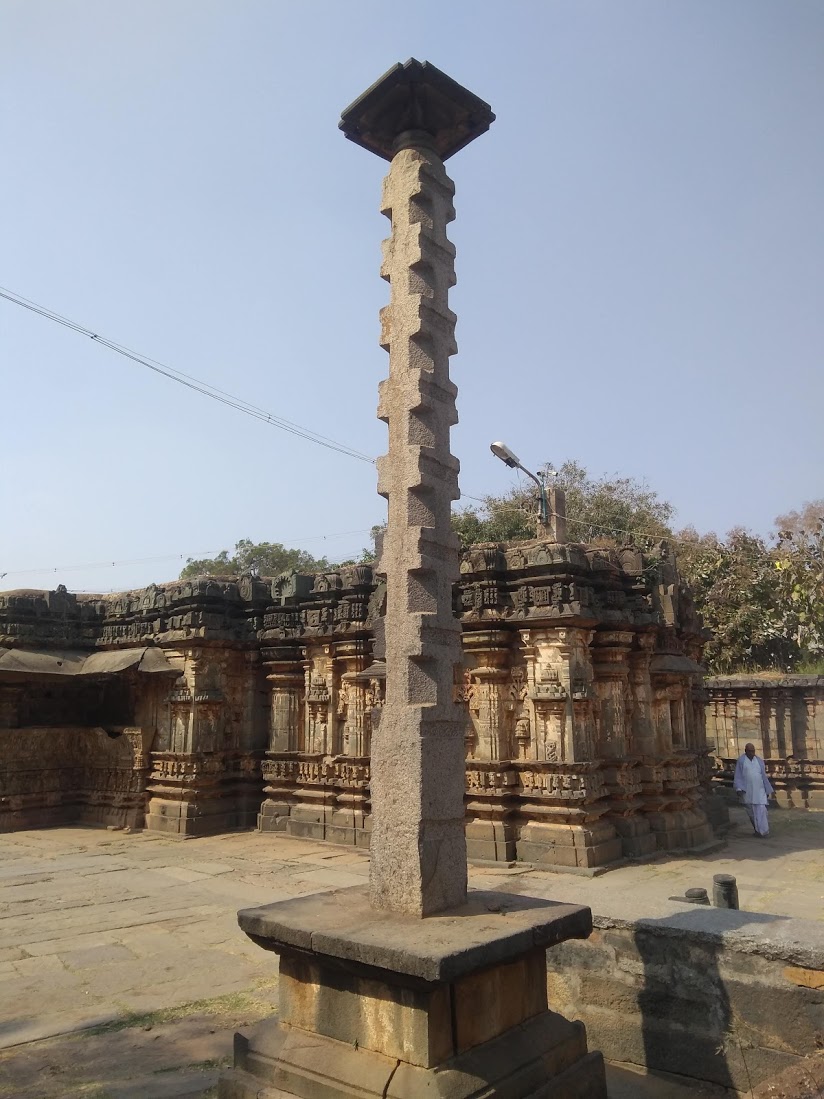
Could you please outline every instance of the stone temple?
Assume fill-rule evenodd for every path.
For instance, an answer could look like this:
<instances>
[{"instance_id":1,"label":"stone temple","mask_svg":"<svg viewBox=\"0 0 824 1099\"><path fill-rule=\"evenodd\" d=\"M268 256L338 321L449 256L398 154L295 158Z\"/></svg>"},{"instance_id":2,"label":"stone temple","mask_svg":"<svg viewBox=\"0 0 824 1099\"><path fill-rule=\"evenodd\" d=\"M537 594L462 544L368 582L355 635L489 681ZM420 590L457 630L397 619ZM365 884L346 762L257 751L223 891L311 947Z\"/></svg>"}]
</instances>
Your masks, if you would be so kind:
<instances>
[{"instance_id":1,"label":"stone temple","mask_svg":"<svg viewBox=\"0 0 824 1099\"><path fill-rule=\"evenodd\" d=\"M392 223L380 274L391 284L390 302L382 312L382 345L389 353L389 378L380 385L379 416L389 424L389 453L378 461L379 491L388 499L388 524L378 565L351 565L322 575L208 577L104 597L35 591L0 593L0 830L83 821L187 837L250 827L372 849L372 905L405 912L414 893L420 917L466 900L466 859L529 863L587 872L658 852L704 849L714 841L713 823L724 824L709 789L712 767L706 738L701 626L665 543L652 551L605 549L568 543L562 492L553 492L553 515L533 542L476 545L461 556L449 520L451 501L458 499L458 461L450 452L449 431L457 416L448 359L457 351L448 293L455 281L454 248L447 236L455 191L442 163L488 130L495 117L489 105L432 65L413 60L395 66L344 110L340 125L347 138L390 163L380 207Z\"/></svg>"},{"instance_id":2,"label":"stone temple","mask_svg":"<svg viewBox=\"0 0 824 1099\"><path fill-rule=\"evenodd\" d=\"M142 828L183 837L254 828L368 848L371 836L370 757L372 726L381 713L385 686L383 623L385 584L365 563L316 576L201 578L102 597L29 590L0 592L0 830L10 830L76 822ZM537 540L474 546L463 554L452 598L461 629L463 663L452 688L464 722L467 853L472 859L515 860L588 871L659 851L700 850L712 841L711 748L706 739L701 627L665 545L645 553Z\"/></svg>"}]
</instances>

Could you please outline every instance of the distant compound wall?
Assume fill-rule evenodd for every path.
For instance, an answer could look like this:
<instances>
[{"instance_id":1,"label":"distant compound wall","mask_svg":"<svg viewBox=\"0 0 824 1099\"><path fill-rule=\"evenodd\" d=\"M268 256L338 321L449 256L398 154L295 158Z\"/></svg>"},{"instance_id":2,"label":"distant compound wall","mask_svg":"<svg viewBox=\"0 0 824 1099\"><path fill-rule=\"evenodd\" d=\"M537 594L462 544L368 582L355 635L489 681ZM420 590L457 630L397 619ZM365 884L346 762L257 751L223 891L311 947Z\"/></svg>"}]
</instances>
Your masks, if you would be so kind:
<instances>
[{"instance_id":1,"label":"distant compound wall","mask_svg":"<svg viewBox=\"0 0 824 1099\"><path fill-rule=\"evenodd\" d=\"M587 941L572 940L552 948L547 954L549 1005L566 1017L584 1020L589 1046L601 1050L606 1058L712 1082L747 1094L761 1082L771 1080L801 1057L817 1053L824 1044L824 925L772 915L683 906L678 915L634 922L595 917L595 930Z\"/></svg>"},{"instance_id":2,"label":"distant compound wall","mask_svg":"<svg viewBox=\"0 0 824 1099\"><path fill-rule=\"evenodd\" d=\"M715 753L720 769L717 780L720 785L730 787L735 762L747 742L752 742L765 762L768 775L777 792L779 803L789 807L824 808L824 676L793 675L784 677L742 676L711 677L705 681L708 693L707 716L707 740L715 745Z\"/></svg>"}]
</instances>

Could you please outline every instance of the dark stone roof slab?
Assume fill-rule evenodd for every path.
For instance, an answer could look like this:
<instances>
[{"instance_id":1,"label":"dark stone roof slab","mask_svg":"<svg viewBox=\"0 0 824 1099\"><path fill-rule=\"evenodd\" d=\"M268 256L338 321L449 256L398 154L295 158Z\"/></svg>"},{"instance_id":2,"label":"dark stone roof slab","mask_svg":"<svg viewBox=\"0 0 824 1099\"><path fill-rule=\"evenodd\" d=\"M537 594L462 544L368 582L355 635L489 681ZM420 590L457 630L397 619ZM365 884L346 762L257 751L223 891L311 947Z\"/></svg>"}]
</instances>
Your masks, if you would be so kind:
<instances>
[{"instance_id":1,"label":"dark stone roof slab","mask_svg":"<svg viewBox=\"0 0 824 1099\"><path fill-rule=\"evenodd\" d=\"M343 111L339 126L347 138L386 160L391 160L400 148L423 143L430 144L444 161L487 130L496 118L490 106L429 62L419 62L414 58L394 66Z\"/></svg>"}]
</instances>

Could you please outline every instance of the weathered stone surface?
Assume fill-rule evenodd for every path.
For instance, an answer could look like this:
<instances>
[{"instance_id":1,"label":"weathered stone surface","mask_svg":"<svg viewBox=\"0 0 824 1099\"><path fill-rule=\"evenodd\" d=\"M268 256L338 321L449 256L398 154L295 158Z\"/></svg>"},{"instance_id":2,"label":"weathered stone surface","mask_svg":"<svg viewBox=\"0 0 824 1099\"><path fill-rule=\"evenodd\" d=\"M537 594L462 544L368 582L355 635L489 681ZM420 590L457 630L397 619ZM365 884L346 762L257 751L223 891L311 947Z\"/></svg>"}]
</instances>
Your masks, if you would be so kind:
<instances>
[{"instance_id":1,"label":"weathered stone surface","mask_svg":"<svg viewBox=\"0 0 824 1099\"><path fill-rule=\"evenodd\" d=\"M411 59L393 66L343 112L339 126L347 138L387 160L392 160L398 150L398 137L413 131L426 132L441 160L445 160L488 129L495 117L488 105L430 63Z\"/></svg>"},{"instance_id":2,"label":"weathered stone surface","mask_svg":"<svg viewBox=\"0 0 824 1099\"><path fill-rule=\"evenodd\" d=\"M390 304L382 311L382 344L390 354L389 379L381 384L379 415L389 426L389 453L378 461L379 490L389 503L380 567L387 579L386 638L386 692L378 734L373 738L371 768L372 833L371 898L375 907L426 915L463 902L466 890L466 847L464 833L463 719L454 695L455 672L461 661L460 627L452 610L452 588L458 577L458 543L450 524L451 502L459 497L456 461L450 453L449 432L456 420L455 387L449 380L449 356L455 352L454 317L447 305L449 288L454 284L454 249L446 237L446 225L454 218L453 187L437 154L423 137L419 145L397 151L384 184L382 210L392 221L392 234L385 244L382 274L391 284Z\"/></svg>"},{"instance_id":3,"label":"weathered stone surface","mask_svg":"<svg viewBox=\"0 0 824 1099\"><path fill-rule=\"evenodd\" d=\"M752 742L763 759L779 805L793 808L824 809L824 676L809 675L753 676L716 676L708 680L707 726L709 739L714 743L719 770L715 777L718 786L731 790L735 763L747 742Z\"/></svg>"},{"instance_id":4,"label":"weathered stone surface","mask_svg":"<svg viewBox=\"0 0 824 1099\"><path fill-rule=\"evenodd\" d=\"M545 948L571 937L587 937L591 928L591 914L588 908L484 891L471 891L466 905L434 915L422 923L413 916L372 910L366 890L356 887L239 911L238 921L243 931L267 949L279 949L277 944L399 973L428 982L453 980L482 966L505 962L537 947Z\"/></svg>"},{"instance_id":5,"label":"weathered stone surface","mask_svg":"<svg viewBox=\"0 0 824 1099\"><path fill-rule=\"evenodd\" d=\"M506 1099L549 1099L606 1099L603 1059L599 1053L587 1053L583 1027L551 1012L545 1012L517 1028L429 1069L323 1036L313 1035L272 1022L260 1024L246 1035L238 1035L235 1050L237 1068L220 1079L219 1099L278 1099L299 1096L309 1099L349 1099L377 1097L384 1099L471 1099L480 1095L494 1095Z\"/></svg>"},{"instance_id":6,"label":"weathered stone surface","mask_svg":"<svg viewBox=\"0 0 824 1099\"><path fill-rule=\"evenodd\" d=\"M0 644L113 650L154 641L181 677L170 686L125 672L111 678L116 688L97 698L95 684L0 674L0 829L79 820L123 824L122 798L133 797L131 824L182 836L252 826L367 848L371 841L370 749L385 695L385 664L372 658L372 632L380 633L383 591L370 566L361 565L314 577L291 575L266 584L254 577L176 583L98 599L61 593L0 593ZM463 632L462 673L455 687L466 757L466 820L470 857L503 861L534 859L545 865L588 872L621 859L707 844L706 813L723 829L727 809L708 793L713 773L704 731L704 699L695 662L702 643L687 594L671 595L672 577L659 554L619 553L538 542L473 547L463 555L455 597ZM141 729L143 761L125 786L104 764L108 754L90 730ZM89 813L76 800L75 753L90 783ZM603 836L598 850L559 839L598 828ZM58 727L80 731L66 755ZM54 740L51 751L36 748L37 729ZM555 829L551 844L538 839L547 823ZM686 825L683 813L695 809L701 814ZM800 776L808 765L792 763Z\"/></svg>"},{"instance_id":7,"label":"weathered stone surface","mask_svg":"<svg viewBox=\"0 0 824 1099\"><path fill-rule=\"evenodd\" d=\"M824 1028L824 992L817 982L824 956L824 929L820 924L729 910L685 907L683 912L659 919L620 923L599 917L599 927L586 943L564 943L547 954L549 1001L564 1013L584 1019L590 1040L609 1058L688 1076L745 1091L818 1048Z\"/></svg>"},{"instance_id":8,"label":"weathered stone surface","mask_svg":"<svg viewBox=\"0 0 824 1099\"><path fill-rule=\"evenodd\" d=\"M784 977L793 984L814 989L824 989L824 970L816 969L809 969L791 966L784 969Z\"/></svg>"}]
</instances>

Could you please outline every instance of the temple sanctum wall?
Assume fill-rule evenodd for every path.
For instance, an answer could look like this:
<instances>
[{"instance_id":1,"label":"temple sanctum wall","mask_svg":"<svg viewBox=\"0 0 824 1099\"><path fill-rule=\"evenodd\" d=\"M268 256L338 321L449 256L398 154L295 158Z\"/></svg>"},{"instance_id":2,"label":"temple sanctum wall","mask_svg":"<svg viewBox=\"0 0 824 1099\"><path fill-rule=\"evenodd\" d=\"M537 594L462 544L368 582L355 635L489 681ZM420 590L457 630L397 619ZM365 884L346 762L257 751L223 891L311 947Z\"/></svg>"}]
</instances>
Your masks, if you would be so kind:
<instances>
[{"instance_id":1,"label":"temple sanctum wall","mask_svg":"<svg viewBox=\"0 0 824 1099\"><path fill-rule=\"evenodd\" d=\"M385 666L381 627L386 588L365 563L314 576L202 578L98 598L56 590L0 593L0 830L82 821L192 836L250 827L364 847L370 842L370 739L384 696ZM466 832L470 859L521 860L585 872L661 851L704 848L715 840L708 814L719 824L725 815L709 792L713 766L706 736L701 627L664 543L648 554L630 548L618 551L540 541L478 545L463 554L455 599L462 630L463 664L453 689L465 712Z\"/></svg>"}]
</instances>

